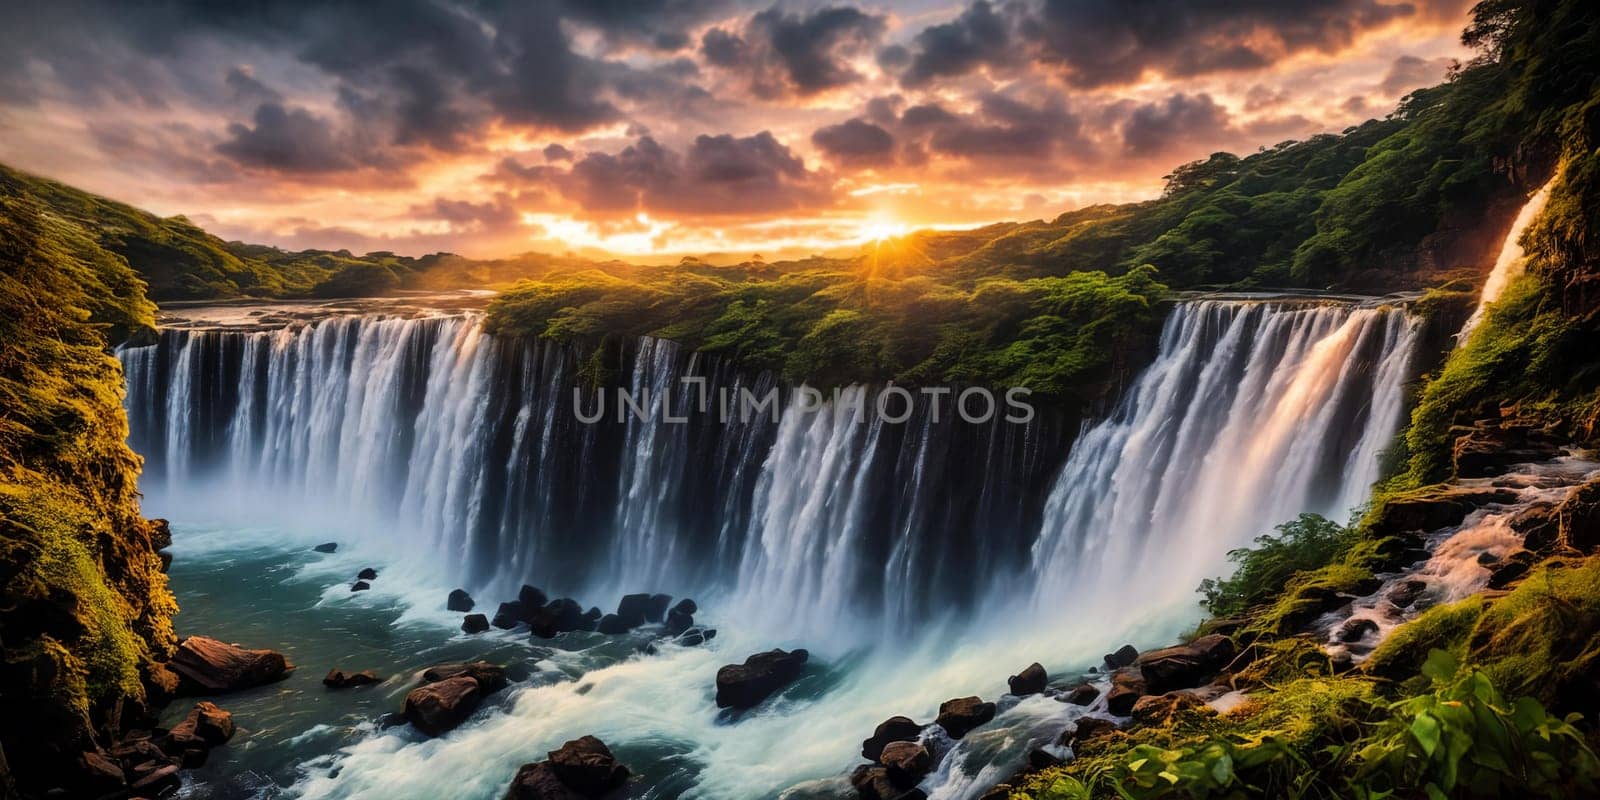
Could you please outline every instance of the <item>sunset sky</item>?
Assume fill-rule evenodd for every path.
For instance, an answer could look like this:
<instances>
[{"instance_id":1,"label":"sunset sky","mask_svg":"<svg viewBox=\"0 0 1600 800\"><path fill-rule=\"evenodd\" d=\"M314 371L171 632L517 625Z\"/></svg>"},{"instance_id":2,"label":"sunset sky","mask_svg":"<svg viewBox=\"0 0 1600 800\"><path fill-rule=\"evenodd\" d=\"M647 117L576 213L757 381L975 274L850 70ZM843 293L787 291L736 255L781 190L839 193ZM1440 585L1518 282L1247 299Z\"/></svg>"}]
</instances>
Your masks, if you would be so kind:
<instances>
[{"instance_id":1,"label":"sunset sky","mask_svg":"<svg viewBox=\"0 0 1600 800\"><path fill-rule=\"evenodd\" d=\"M1050 2L690 2L683 0L509 2L318 3L68 2L11 7L0 30L0 161L166 214L183 214L222 236L289 247L503 255L530 250L608 252L637 259L713 252L774 255L831 252L918 227L966 227L994 221L1046 218L1083 205L1154 197L1170 167L1221 150L1240 152L1381 117L1409 90L1441 81L1451 62L1471 55L1456 41L1469 6L1457 0L1246 0L1062 0Z\"/></svg>"}]
</instances>

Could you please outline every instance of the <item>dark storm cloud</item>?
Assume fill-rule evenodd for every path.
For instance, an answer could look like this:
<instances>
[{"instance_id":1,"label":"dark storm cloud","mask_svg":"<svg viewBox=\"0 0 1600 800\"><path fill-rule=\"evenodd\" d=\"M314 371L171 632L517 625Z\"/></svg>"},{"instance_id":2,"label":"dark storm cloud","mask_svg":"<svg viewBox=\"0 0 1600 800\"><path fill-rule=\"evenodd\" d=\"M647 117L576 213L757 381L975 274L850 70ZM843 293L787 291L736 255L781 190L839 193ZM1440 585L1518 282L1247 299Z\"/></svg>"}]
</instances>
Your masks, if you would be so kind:
<instances>
[{"instance_id":1,"label":"dark storm cloud","mask_svg":"<svg viewBox=\"0 0 1600 800\"><path fill-rule=\"evenodd\" d=\"M812 133L812 142L835 163L852 166L882 166L893 162L894 140L891 134L883 128L859 118L854 118L840 124L824 127Z\"/></svg>"},{"instance_id":2,"label":"dark storm cloud","mask_svg":"<svg viewBox=\"0 0 1600 800\"><path fill-rule=\"evenodd\" d=\"M1045 0L1040 3L1015 2L999 6L980 0L951 22L927 28L915 37L910 65L900 78L907 87L925 86L937 80L963 76L979 69L1009 69L1024 63L1043 63L1073 87L1097 87L1135 82L1148 71L1172 77L1192 77L1208 73L1262 68L1296 52L1310 51L1334 52L1352 43L1359 33L1417 13L1412 3L1371 0L1307 0L1295 3L1248 0L1239 3L1216 0Z\"/></svg>"},{"instance_id":3,"label":"dark storm cloud","mask_svg":"<svg viewBox=\"0 0 1600 800\"><path fill-rule=\"evenodd\" d=\"M701 54L710 65L744 74L752 92L761 97L808 96L855 83L863 77L848 63L850 58L874 50L887 28L885 18L850 6L831 6L809 13L792 14L775 7L756 14L739 31L717 26L706 32L701 38Z\"/></svg>"},{"instance_id":4,"label":"dark storm cloud","mask_svg":"<svg viewBox=\"0 0 1600 800\"><path fill-rule=\"evenodd\" d=\"M701 216L779 212L816 209L831 203L828 179L806 167L802 159L766 131L743 138L728 134L698 136L684 152L675 151L646 136L616 153L590 152L574 162L569 171L550 166L524 166L509 161L501 164L492 179L521 189L549 188L592 213L624 217L640 211Z\"/></svg>"},{"instance_id":5,"label":"dark storm cloud","mask_svg":"<svg viewBox=\"0 0 1600 800\"><path fill-rule=\"evenodd\" d=\"M1148 157L1168 154L1189 143L1206 143L1218 141L1229 131L1229 114L1208 95L1189 95L1179 93L1159 102L1141 105L1135 108L1122 125L1122 140L1128 154L1137 157Z\"/></svg>"},{"instance_id":6,"label":"dark storm cloud","mask_svg":"<svg viewBox=\"0 0 1600 800\"><path fill-rule=\"evenodd\" d=\"M1409 91L1438 83L1453 63L1451 59L1441 58L1428 60L1411 55L1402 55L1392 63L1389 70L1378 87L1387 95L1399 95Z\"/></svg>"},{"instance_id":7,"label":"dark storm cloud","mask_svg":"<svg viewBox=\"0 0 1600 800\"><path fill-rule=\"evenodd\" d=\"M339 138L328 121L302 108L286 107L277 103L265 103L257 107L252 124L235 123L229 126L230 138L216 146L216 150L243 166L289 173L322 173L355 169L361 162Z\"/></svg>"}]
</instances>

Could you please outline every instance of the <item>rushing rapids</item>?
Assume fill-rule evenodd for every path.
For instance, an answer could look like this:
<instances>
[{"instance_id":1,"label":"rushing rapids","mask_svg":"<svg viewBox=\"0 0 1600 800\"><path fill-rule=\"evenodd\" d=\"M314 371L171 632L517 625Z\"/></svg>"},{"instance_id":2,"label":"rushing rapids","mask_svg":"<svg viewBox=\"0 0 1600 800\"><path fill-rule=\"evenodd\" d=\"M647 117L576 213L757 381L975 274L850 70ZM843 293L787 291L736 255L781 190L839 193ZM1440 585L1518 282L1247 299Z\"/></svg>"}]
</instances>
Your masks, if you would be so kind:
<instances>
[{"instance_id":1,"label":"rushing rapids","mask_svg":"<svg viewBox=\"0 0 1600 800\"><path fill-rule=\"evenodd\" d=\"M133 445L148 458L144 485L152 514L337 531L490 597L509 597L523 580L603 603L624 591L659 590L695 595L725 631L713 650L671 648L659 658L586 663L581 681L538 682L486 720L431 743L372 732L305 769L298 794L339 797L368 792L497 796L507 776L482 771L486 752L508 763L586 731L660 762L662 796L757 797L847 770L858 739L889 714L928 716L943 698L993 693L1010 661L1081 670L1123 636L1167 637L1194 619L1197 581L1222 570L1224 553L1303 510L1345 518L1377 476L1379 455L1400 422L1417 327L1401 307L1349 303L1203 300L1180 303L1165 322L1158 354L1108 418L1075 431L1065 416L1041 407L1029 422L967 422L919 397L904 422L808 409L786 388L776 411L723 420L697 406L697 394L773 389L773 379L656 339L601 353L487 337L475 315L342 316L275 330L167 329L155 345L123 349ZM924 785L937 798L971 798L1012 770L1031 742L1055 736L1076 711L1048 699L1004 706L993 734L971 734ZM832 666L796 695L731 725L717 722L701 696L717 664L778 643L810 647ZM609 415L599 423L580 421L599 401L596 380L689 414ZM838 399L870 404L882 388L850 387ZM396 770L409 757L427 768Z\"/></svg>"}]
</instances>

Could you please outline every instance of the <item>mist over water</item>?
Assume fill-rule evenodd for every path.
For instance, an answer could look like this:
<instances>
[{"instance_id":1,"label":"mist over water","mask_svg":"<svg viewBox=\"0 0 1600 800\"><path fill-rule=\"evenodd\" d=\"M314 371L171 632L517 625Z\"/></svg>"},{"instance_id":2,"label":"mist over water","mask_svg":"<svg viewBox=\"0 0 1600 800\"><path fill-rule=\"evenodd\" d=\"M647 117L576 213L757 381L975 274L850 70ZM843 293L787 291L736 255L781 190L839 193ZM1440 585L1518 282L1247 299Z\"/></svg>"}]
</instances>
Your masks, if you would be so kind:
<instances>
[{"instance_id":1,"label":"mist over water","mask_svg":"<svg viewBox=\"0 0 1600 800\"><path fill-rule=\"evenodd\" d=\"M1325 303L1200 301L1179 304L1167 319L1158 354L1108 419L1075 430L1064 415L1045 409L1029 424L938 419L924 398L904 424L804 410L789 392L776 422L767 417L579 423L572 388L584 384L597 355L551 344L495 341L471 314L419 318L339 317L278 331L167 329L157 345L123 350L133 446L146 456L147 512L184 522L235 520L242 529L270 521L288 551L331 537L385 562L374 589L418 609L407 618L452 638L456 616L439 614L447 588L465 586L490 608L526 581L607 609L627 590L692 595L721 634L708 648L663 647L659 655L592 658L576 680L542 681L440 740L375 731L307 763L293 795L498 797L518 765L575 736L594 732L659 782L649 797L755 798L846 772L856 761L859 741L893 713L929 720L941 700L971 694L998 698L1007 675L1038 659L1055 675L1084 669L1124 639L1158 645L1198 617L1193 587L1224 568L1223 553L1305 510L1344 520L1377 476L1378 455L1399 425L1416 329L1402 309ZM1057 734L1078 708L1030 697L963 741L924 786L936 798L973 797L1011 772L1030 744ZM703 377L709 389L768 390L773 379L648 338L610 354L610 383L692 404L681 376ZM773 646L808 647L816 663L796 687L736 721L718 714L710 697L715 668Z\"/></svg>"}]
</instances>

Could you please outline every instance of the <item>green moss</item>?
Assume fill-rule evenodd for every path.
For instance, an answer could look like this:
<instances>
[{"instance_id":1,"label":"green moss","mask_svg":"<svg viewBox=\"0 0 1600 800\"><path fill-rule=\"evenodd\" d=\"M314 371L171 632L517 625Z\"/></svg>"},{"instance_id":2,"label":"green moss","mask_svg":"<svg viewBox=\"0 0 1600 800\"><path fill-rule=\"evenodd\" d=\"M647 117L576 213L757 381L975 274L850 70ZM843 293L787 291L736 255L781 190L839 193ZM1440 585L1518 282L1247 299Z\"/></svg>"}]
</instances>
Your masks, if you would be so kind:
<instances>
[{"instance_id":1,"label":"green moss","mask_svg":"<svg viewBox=\"0 0 1600 800\"><path fill-rule=\"evenodd\" d=\"M1509 594L1494 601L1483 613L1468 641L1467 659L1485 670L1497 684L1510 693L1532 695L1550 703L1569 699L1561 695L1569 689L1578 690L1600 664L1600 558L1592 558L1576 563L1551 562L1538 567Z\"/></svg>"},{"instance_id":2,"label":"green moss","mask_svg":"<svg viewBox=\"0 0 1600 800\"><path fill-rule=\"evenodd\" d=\"M1361 666L1369 674L1395 680L1420 679L1422 668L1431 650L1443 650L1458 658L1465 658L1468 639L1482 617L1486 603L1482 598L1471 597L1458 602L1430 608L1414 619L1397 627Z\"/></svg>"},{"instance_id":3,"label":"green moss","mask_svg":"<svg viewBox=\"0 0 1600 800\"><path fill-rule=\"evenodd\" d=\"M1323 612L1330 609L1330 598L1339 594L1354 593L1363 583L1372 579L1373 575L1369 569L1347 563L1333 563L1311 571L1299 573L1287 583L1281 596L1257 615L1251 628L1276 635L1287 635L1298 631Z\"/></svg>"}]
</instances>

